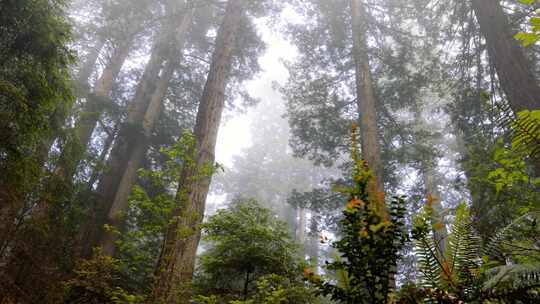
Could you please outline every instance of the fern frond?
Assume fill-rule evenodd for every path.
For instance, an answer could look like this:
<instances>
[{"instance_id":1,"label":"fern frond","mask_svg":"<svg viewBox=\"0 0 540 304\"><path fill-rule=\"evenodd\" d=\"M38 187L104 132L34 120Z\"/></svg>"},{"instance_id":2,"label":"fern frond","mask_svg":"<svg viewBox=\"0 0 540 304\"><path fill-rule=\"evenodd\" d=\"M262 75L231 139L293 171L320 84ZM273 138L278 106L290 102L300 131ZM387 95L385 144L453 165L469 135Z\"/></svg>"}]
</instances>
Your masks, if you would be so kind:
<instances>
[{"instance_id":1,"label":"fern frond","mask_svg":"<svg viewBox=\"0 0 540 304\"><path fill-rule=\"evenodd\" d=\"M456 214L451 233L448 240L448 246L446 255L449 271L453 276L446 278L450 283L465 286L470 286L475 279L481 262L479 256L481 245L480 237L474 231L469 210L465 204L460 204L456 210Z\"/></svg>"},{"instance_id":2,"label":"fern frond","mask_svg":"<svg viewBox=\"0 0 540 304\"><path fill-rule=\"evenodd\" d=\"M417 254L418 263L422 281L422 285L427 288L441 288L441 262L436 254L436 245L434 242L432 237L428 234L426 234L416 241L416 246L415 250Z\"/></svg>"},{"instance_id":3,"label":"fern frond","mask_svg":"<svg viewBox=\"0 0 540 304\"><path fill-rule=\"evenodd\" d=\"M512 293L518 290L524 290L537 287L540 287L540 264L529 265L527 264L518 264L514 265L506 265L493 268L485 272L486 280L482 288L484 291L488 291L493 294L502 295Z\"/></svg>"},{"instance_id":4,"label":"fern frond","mask_svg":"<svg viewBox=\"0 0 540 304\"><path fill-rule=\"evenodd\" d=\"M534 111L524 111L517 113L517 118L512 125L514 130L514 137L512 141L512 146L517 149L526 151L529 157L534 158L540 158L540 110L536 110Z\"/></svg>"},{"instance_id":5,"label":"fern frond","mask_svg":"<svg viewBox=\"0 0 540 304\"><path fill-rule=\"evenodd\" d=\"M519 226L524 222L532 217L536 218L540 215L540 211L532 211L521 216L512 221L512 222L500 230L491 237L485 246L483 251L483 255L492 257L501 262L505 262L507 253L504 252L503 244L508 241L512 239L516 229L515 228Z\"/></svg>"}]
</instances>

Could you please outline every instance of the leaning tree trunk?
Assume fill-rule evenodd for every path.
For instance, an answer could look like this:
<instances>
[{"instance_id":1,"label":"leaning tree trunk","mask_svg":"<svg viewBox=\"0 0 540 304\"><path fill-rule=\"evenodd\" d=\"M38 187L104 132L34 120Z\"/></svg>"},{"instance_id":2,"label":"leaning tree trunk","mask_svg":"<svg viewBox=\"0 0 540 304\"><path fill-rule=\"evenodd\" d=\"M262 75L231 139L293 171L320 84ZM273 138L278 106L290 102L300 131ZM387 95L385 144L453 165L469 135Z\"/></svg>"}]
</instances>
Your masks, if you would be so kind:
<instances>
[{"instance_id":1,"label":"leaning tree trunk","mask_svg":"<svg viewBox=\"0 0 540 304\"><path fill-rule=\"evenodd\" d=\"M101 51L105 45L105 39L98 37L96 44L91 48L82 65L77 76L77 82L79 89L83 91L82 95L86 95L88 93L89 89L88 90L89 85L88 83L96 65L99 55Z\"/></svg>"},{"instance_id":2,"label":"leaning tree trunk","mask_svg":"<svg viewBox=\"0 0 540 304\"><path fill-rule=\"evenodd\" d=\"M177 40L177 49L169 57L162 72L155 91L152 96L143 121L143 134L136 139L128 162L117 190L115 196L112 206L107 215L107 224L117 230L121 230L123 222L121 218L128 206L128 199L137 177L137 171L140 167L149 145L153 129L161 110L163 100L165 96L174 72L179 63L180 53L183 48L186 34L192 21L193 13L193 9L189 9L185 14L181 24L177 31L178 35ZM115 243L118 238L118 234L107 230L103 235L100 243L104 253L114 257L116 249Z\"/></svg>"},{"instance_id":3,"label":"leaning tree trunk","mask_svg":"<svg viewBox=\"0 0 540 304\"><path fill-rule=\"evenodd\" d=\"M79 89L83 91L83 95L87 94L89 90L89 79L93 72L100 53L103 48L105 44L105 39L98 37L95 46L91 47L88 54L85 59L84 63L81 66L79 72L77 76L77 82Z\"/></svg>"},{"instance_id":4,"label":"leaning tree trunk","mask_svg":"<svg viewBox=\"0 0 540 304\"><path fill-rule=\"evenodd\" d=\"M351 0L351 9L353 40L353 53L355 64L357 103L360 124L362 157L366 160L370 168L373 172L376 180L377 191L382 192L384 191L382 174L383 176L380 152L380 145L378 137L377 118L376 106L377 102L374 91L366 40L367 25L366 12L362 0Z\"/></svg>"},{"instance_id":5,"label":"leaning tree trunk","mask_svg":"<svg viewBox=\"0 0 540 304\"><path fill-rule=\"evenodd\" d=\"M482 33L486 40L489 57L491 62L494 66L500 82L501 87L506 95L510 106L515 113L520 111L540 109L540 87L522 48L513 36L509 22L500 4L499 0L472 0L472 5Z\"/></svg>"},{"instance_id":6,"label":"leaning tree trunk","mask_svg":"<svg viewBox=\"0 0 540 304\"><path fill-rule=\"evenodd\" d=\"M127 207L129 194L136 179L138 170L147 150L152 131L161 109L162 101L165 95L171 78L179 60L193 16L193 8L186 5L182 7L184 11L182 18L170 20L154 48L151 59L146 68L143 77L138 86L137 92L129 110L127 122L122 126L108 161L108 169L100 182L98 192L103 199L101 220L98 219L98 226L105 223L117 229L121 226L121 215ZM114 232L106 230L96 234L91 243L102 246L105 254L113 255L116 249L115 242L117 238ZM177 11L180 7L174 6L173 12Z\"/></svg>"},{"instance_id":7,"label":"leaning tree trunk","mask_svg":"<svg viewBox=\"0 0 540 304\"><path fill-rule=\"evenodd\" d=\"M156 270L156 277L152 293L148 303L188 303L189 299L181 295L183 287L190 283L192 279L197 248L200 238L200 230L199 226L204 216L205 203L211 179L210 174L205 174L209 166L213 166L215 158L215 146L225 99L225 89L230 70L238 30L243 13L247 4L247 0L228 0L224 19L219 31L210 69L198 110L194 134L197 141L192 164L185 167L181 174L177 196L178 206L168 230Z\"/></svg>"},{"instance_id":8,"label":"leaning tree trunk","mask_svg":"<svg viewBox=\"0 0 540 304\"><path fill-rule=\"evenodd\" d=\"M58 165L55 171L56 175L67 181L71 179L75 172L76 168L80 161L90 142L92 134L99 120L103 106L100 104L102 100L109 98L111 93L114 82L128 56L132 43L131 38L119 44L119 45L114 51L109 62L95 83L93 92L88 94L86 103L84 105L79 118L75 126L75 139L66 143L59 159Z\"/></svg>"}]
</instances>

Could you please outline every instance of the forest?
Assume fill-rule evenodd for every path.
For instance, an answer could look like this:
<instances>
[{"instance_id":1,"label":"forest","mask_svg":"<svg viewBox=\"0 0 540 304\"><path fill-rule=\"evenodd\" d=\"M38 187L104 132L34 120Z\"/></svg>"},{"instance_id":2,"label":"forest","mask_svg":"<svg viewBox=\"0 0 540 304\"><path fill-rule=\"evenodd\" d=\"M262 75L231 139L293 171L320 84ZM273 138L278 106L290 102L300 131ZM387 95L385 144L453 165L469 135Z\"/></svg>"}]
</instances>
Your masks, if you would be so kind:
<instances>
[{"instance_id":1,"label":"forest","mask_svg":"<svg viewBox=\"0 0 540 304\"><path fill-rule=\"evenodd\" d=\"M0 0L0 304L289 304L540 303L540 0Z\"/></svg>"}]
</instances>

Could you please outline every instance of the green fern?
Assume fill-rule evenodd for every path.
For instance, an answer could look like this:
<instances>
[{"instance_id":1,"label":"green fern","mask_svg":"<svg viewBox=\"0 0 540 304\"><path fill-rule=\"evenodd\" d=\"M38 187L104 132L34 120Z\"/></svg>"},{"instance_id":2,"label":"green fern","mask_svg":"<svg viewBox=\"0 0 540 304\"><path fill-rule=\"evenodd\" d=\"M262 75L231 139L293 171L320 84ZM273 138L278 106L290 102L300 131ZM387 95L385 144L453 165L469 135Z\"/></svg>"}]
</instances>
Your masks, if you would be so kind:
<instances>
[{"instance_id":1,"label":"green fern","mask_svg":"<svg viewBox=\"0 0 540 304\"><path fill-rule=\"evenodd\" d=\"M529 157L537 159L540 158L540 110L536 110L532 111L524 111L517 113L517 118L513 124L514 136L512 142L512 147L517 150L526 152Z\"/></svg>"},{"instance_id":2,"label":"green fern","mask_svg":"<svg viewBox=\"0 0 540 304\"><path fill-rule=\"evenodd\" d=\"M510 135L512 139L512 147L513 149L524 153L531 158L538 160L540 157L540 110L535 110L531 111L527 110L515 113L511 110L509 106L503 105L497 105L499 114L496 120L502 129L510 129Z\"/></svg>"},{"instance_id":3,"label":"green fern","mask_svg":"<svg viewBox=\"0 0 540 304\"><path fill-rule=\"evenodd\" d=\"M526 288L533 286L540 286L540 265L514 264L516 265L505 265L492 268L485 272L485 281L483 285L483 289L494 293L501 292L506 292L509 290L514 290Z\"/></svg>"},{"instance_id":4,"label":"green fern","mask_svg":"<svg viewBox=\"0 0 540 304\"><path fill-rule=\"evenodd\" d=\"M434 243L433 238L427 237L416 241L416 252L418 263L420 266L420 270L422 277L422 282L425 287L430 288L441 288L441 267L434 251L432 250L436 247Z\"/></svg>"},{"instance_id":5,"label":"green fern","mask_svg":"<svg viewBox=\"0 0 540 304\"><path fill-rule=\"evenodd\" d=\"M448 238L448 247L444 257L443 265L449 264L444 271L448 277L448 283L453 285L449 287L467 286L468 292L472 291L470 287L476 278L480 264L479 254L481 241L473 228L469 210L463 202L456 210L456 214L451 233Z\"/></svg>"},{"instance_id":6,"label":"green fern","mask_svg":"<svg viewBox=\"0 0 540 304\"><path fill-rule=\"evenodd\" d=\"M537 234L536 219L539 212L532 212L518 218L495 234L483 248L481 240L474 230L469 210L465 204L461 204L456 209L454 221L451 231L448 237L448 247L444 255L438 254L433 239L430 214L428 205L415 219L413 232L420 271L422 275L422 285L425 289L427 296L425 302L441 301L444 295L466 301L491 300L506 300L517 296L528 301L539 297L540 277L540 251L534 239ZM516 260L518 250L526 250L529 258L528 263L517 263L506 265L508 261ZM527 229L533 240L509 239L519 229ZM528 236L527 232L519 231L519 234ZM530 257L535 255L539 257L537 261Z\"/></svg>"},{"instance_id":7,"label":"green fern","mask_svg":"<svg viewBox=\"0 0 540 304\"><path fill-rule=\"evenodd\" d=\"M488 256L502 263L503 263L507 260L509 255L508 250L505 250L505 245L509 243L513 239L515 239L516 230L520 227L524 226L530 221L532 225L536 225L536 219L540 215L540 211L533 211L523 215L519 217L513 221L508 225L496 232L489 240L484 247L483 254L486 258ZM530 246L529 251L534 251L534 246ZM536 255L540 255L540 251L538 251Z\"/></svg>"}]
</instances>

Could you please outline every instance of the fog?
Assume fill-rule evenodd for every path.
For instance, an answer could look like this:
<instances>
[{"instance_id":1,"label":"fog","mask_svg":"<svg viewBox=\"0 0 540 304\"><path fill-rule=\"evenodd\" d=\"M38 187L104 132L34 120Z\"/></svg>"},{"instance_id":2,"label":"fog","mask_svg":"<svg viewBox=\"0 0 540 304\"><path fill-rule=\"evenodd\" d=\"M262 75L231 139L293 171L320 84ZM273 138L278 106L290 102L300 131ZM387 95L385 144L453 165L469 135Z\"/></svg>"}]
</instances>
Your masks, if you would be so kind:
<instances>
[{"instance_id":1,"label":"fog","mask_svg":"<svg viewBox=\"0 0 540 304\"><path fill-rule=\"evenodd\" d=\"M540 84L540 9L536 1L496 0L447 1L409 0L12 0L0 2L0 303L101 303L244 304L409 303L532 303L539 298L538 213L540 198Z\"/></svg>"}]
</instances>

